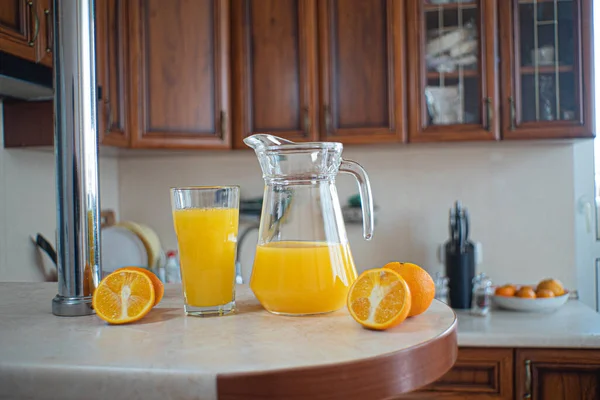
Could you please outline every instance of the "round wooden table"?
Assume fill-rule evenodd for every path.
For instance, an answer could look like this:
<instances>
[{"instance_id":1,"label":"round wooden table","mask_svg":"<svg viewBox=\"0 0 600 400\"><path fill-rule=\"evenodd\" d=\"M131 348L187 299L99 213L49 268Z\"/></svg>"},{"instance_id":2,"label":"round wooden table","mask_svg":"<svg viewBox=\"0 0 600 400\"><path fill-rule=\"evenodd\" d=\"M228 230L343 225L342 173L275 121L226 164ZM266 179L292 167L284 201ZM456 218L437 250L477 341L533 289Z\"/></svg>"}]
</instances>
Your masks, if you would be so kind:
<instances>
[{"instance_id":1,"label":"round wooden table","mask_svg":"<svg viewBox=\"0 0 600 400\"><path fill-rule=\"evenodd\" d=\"M161 399L165 398L236 399L381 399L415 390L439 378L453 365L457 355L456 320L454 311L436 300L427 312L387 331L380 332L365 330L351 318L345 309L328 315L309 317L290 317L276 316L264 311L246 286L239 287L237 295L238 313L232 316L209 318L185 317L182 311L181 287L168 284L164 301L139 323L121 326L109 326L94 316L66 318L50 315L50 300L56 290L56 284L0 284L0 385L6 393L15 397L60 398Z\"/></svg>"}]
</instances>

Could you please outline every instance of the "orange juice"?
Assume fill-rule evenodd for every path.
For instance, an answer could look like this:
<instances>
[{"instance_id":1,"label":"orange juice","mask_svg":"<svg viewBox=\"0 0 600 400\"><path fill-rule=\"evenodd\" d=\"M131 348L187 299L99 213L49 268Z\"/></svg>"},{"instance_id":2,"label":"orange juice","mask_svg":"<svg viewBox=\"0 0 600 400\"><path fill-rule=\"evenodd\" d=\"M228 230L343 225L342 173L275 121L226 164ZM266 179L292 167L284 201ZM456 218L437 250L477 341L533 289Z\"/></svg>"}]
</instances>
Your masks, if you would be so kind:
<instances>
[{"instance_id":1,"label":"orange juice","mask_svg":"<svg viewBox=\"0 0 600 400\"><path fill-rule=\"evenodd\" d=\"M234 291L235 255L238 226L238 210L233 208L200 208L192 209L177 210L173 212L174 225L177 236L180 258L180 265L183 288L186 304L196 307L206 307L222 305L233 301Z\"/></svg>"},{"instance_id":2,"label":"orange juice","mask_svg":"<svg viewBox=\"0 0 600 400\"><path fill-rule=\"evenodd\" d=\"M257 246L250 286L260 303L270 312L286 314L318 314L337 310L344 306L349 288L356 278L356 272L348 244L329 244L324 242L280 241Z\"/></svg>"}]
</instances>

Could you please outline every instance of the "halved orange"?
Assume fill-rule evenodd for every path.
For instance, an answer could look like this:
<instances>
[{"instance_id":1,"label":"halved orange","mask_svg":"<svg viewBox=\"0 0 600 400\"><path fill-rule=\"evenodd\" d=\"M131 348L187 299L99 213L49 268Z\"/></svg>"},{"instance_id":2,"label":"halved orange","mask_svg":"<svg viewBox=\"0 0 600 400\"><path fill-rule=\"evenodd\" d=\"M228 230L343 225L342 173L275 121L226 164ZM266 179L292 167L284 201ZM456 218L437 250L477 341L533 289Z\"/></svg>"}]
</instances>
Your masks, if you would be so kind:
<instances>
[{"instance_id":1,"label":"halved orange","mask_svg":"<svg viewBox=\"0 0 600 400\"><path fill-rule=\"evenodd\" d=\"M396 326L406 319L411 308L411 296L409 288L406 282L397 272L385 268L368 270L362 273L350 288L347 300L347 307L352 317L364 327L377 330L384 330Z\"/></svg>"},{"instance_id":2,"label":"halved orange","mask_svg":"<svg viewBox=\"0 0 600 400\"><path fill-rule=\"evenodd\" d=\"M146 269L138 267L132 266L127 266L129 267L124 267L117 270L115 272L123 270L132 270L141 272L148 276L151 280L153 284L155 292L155 305L159 304L162 299L164 295L164 285L160 279L152 272Z\"/></svg>"},{"instance_id":3,"label":"halved orange","mask_svg":"<svg viewBox=\"0 0 600 400\"><path fill-rule=\"evenodd\" d=\"M145 274L141 272L132 270L116 271L105 277L100 283L93 296L92 303L98 317L111 324L123 324L137 321L143 317L151 310L155 303L155 294L154 287L150 278Z\"/></svg>"}]
</instances>

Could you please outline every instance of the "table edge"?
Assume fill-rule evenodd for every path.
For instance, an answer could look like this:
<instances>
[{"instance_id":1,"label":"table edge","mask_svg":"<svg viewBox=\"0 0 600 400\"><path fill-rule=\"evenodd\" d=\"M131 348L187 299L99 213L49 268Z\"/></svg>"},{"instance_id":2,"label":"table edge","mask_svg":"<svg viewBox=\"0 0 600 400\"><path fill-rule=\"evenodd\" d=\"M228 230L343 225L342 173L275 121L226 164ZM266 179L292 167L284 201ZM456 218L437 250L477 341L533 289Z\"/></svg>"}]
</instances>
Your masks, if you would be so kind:
<instances>
[{"instance_id":1,"label":"table edge","mask_svg":"<svg viewBox=\"0 0 600 400\"><path fill-rule=\"evenodd\" d=\"M219 400L239 400L251 398L272 399L333 399L356 400L381 399L413 391L436 380L446 373L454 364L458 355L457 332L457 319L455 314L454 319L449 328L435 337L418 345L383 355L347 362L307 367L298 367L277 370L222 374L217 375L217 396Z\"/></svg>"}]
</instances>

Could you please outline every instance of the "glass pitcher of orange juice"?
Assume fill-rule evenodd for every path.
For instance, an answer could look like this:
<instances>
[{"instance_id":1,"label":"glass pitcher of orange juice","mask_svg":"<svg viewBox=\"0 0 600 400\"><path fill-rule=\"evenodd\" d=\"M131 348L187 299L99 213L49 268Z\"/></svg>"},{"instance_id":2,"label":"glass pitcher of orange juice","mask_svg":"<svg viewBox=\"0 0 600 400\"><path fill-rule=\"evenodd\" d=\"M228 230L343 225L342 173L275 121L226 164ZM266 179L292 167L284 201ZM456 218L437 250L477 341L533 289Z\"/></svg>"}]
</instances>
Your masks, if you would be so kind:
<instances>
[{"instance_id":1,"label":"glass pitcher of orange juice","mask_svg":"<svg viewBox=\"0 0 600 400\"><path fill-rule=\"evenodd\" d=\"M275 314L294 315L307 315L325 313L337 310L344 306L349 288L356 278L356 270L349 246L335 183L337 172L349 173L357 179L362 202L363 234L365 239L370 240L373 233L373 215L372 196L368 176L359 163L341 159L343 144L327 142L296 143L267 134L259 134L245 138L244 142L256 151L263 174L265 185L258 240L250 286L256 297L266 310Z\"/></svg>"}]
</instances>

